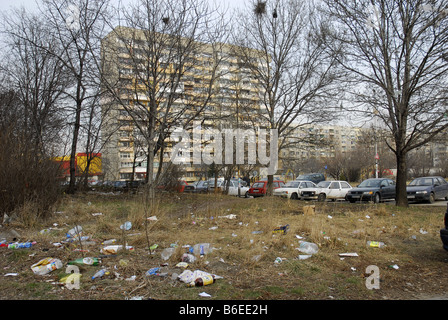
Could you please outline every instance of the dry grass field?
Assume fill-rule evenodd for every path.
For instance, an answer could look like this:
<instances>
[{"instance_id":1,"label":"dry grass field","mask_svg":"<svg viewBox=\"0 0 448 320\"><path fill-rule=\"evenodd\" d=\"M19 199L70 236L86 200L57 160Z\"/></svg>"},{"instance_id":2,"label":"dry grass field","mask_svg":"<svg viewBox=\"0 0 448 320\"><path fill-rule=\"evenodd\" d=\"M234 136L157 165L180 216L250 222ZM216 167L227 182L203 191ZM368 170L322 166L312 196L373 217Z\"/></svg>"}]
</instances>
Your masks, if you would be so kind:
<instances>
[{"instance_id":1,"label":"dry grass field","mask_svg":"<svg viewBox=\"0 0 448 320\"><path fill-rule=\"evenodd\" d=\"M220 195L160 194L156 204L149 208L141 194L116 195L112 194L90 193L64 197L48 221L35 221L32 206L25 208L20 217L1 229L3 233L13 228L20 236L19 241L36 241L31 248L19 249L0 248L0 287L2 300L124 300L128 299L181 300L394 300L427 299L446 295L448 253L442 249L439 233L443 223L444 207L412 207L405 209L388 204L363 204L307 202L273 198L246 199ZM67 263L82 257L101 257L101 264L96 266L79 266L80 280L78 287L70 289L61 279L67 276ZM202 287L190 287L175 276L188 269L204 271L219 276L215 283ZM189 246L208 242L213 251L198 257L186 267L178 265ZM64 266L45 275L35 275L31 269L32 265L47 257L60 259ZM305 260L299 259L299 238L317 244L319 251ZM124 243L134 248L107 255L101 253L105 240L116 239L118 244ZM65 243L66 233L77 225L83 226L82 236L90 237L86 242ZM368 266L376 266L379 273L379 288L368 288L367 283L373 283ZM109 273L99 279L90 279L100 268L106 268ZM380 241L386 245L380 248L367 247L367 241ZM168 260L162 260L162 253L168 247L174 251ZM315 205L314 214L304 214L304 206ZM277 227L289 225L286 234L273 232ZM132 223L131 229L124 231L119 227L128 221ZM159 268L157 275L145 275L151 268ZM343 253L356 253L357 256L342 257ZM204 297L198 295L204 292L210 296ZM44 229L51 229L46 233L39 233Z\"/></svg>"}]
</instances>

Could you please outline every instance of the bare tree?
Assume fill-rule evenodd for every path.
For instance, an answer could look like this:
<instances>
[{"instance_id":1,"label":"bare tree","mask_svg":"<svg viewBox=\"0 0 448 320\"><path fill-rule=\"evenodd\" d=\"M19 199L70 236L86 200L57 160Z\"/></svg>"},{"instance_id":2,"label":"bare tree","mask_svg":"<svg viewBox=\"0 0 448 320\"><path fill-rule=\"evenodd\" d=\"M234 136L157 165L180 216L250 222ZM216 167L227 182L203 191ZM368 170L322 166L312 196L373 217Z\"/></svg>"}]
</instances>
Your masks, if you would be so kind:
<instances>
[{"instance_id":1,"label":"bare tree","mask_svg":"<svg viewBox=\"0 0 448 320\"><path fill-rule=\"evenodd\" d=\"M336 109L333 101L329 99L338 91L338 87L334 85L338 76L336 71L335 58L326 51L326 41L327 27L313 4L307 1L295 0L265 2L258 0L252 2L247 11L238 17L239 28L235 28L235 42L240 46L236 49L243 63L251 72L251 76L258 80L262 91L263 106L258 120L266 127L277 130L279 138L279 149L286 147L286 139L297 127L309 124L323 122L327 122L336 118ZM268 174L269 195L272 191L273 175Z\"/></svg>"},{"instance_id":2,"label":"bare tree","mask_svg":"<svg viewBox=\"0 0 448 320\"><path fill-rule=\"evenodd\" d=\"M100 76L100 42L107 23L108 0L66 0L62 1L52 0L42 0L42 4L39 8L41 16L45 19L45 23L63 51L59 53L53 53L62 63L74 81L73 85L64 90L66 95L72 102L69 106L73 116L73 120L70 124L72 128L70 159L70 181L68 192L72 194L75 190L76 176L75 162L82 124L83 112L93 115L90 108L94 106L100 92L98 89Z\"/></svg>"},{"instance_id":3,"label":"bare tree","mask_svg":"<svg viewBox=\"0 0 448 320\"><path fill-rule=\"evenodd\" d=\"M333 18L335 26L334 39L338 42L337 51L343 50L344 56L339 61L350 74L350 80L345 85L352 85L350 106L352 110L377 119L390 133L391 138L387 140L388 145L395 155L397 168L397 206L407 206L406 188L407 168L406 157L408 153L430 141L448 127L448 119L444 117L446 111L448 71L447 47L448 41L448 1L442 0L431 1L427 0L368 0L358 1L344 0L334 1L326 0L329 19Z\"/></svg>"},{"instance_id":4,"label":"bare tree","mask_svg":"<svg viewBox=\"0 0 448 320\"><path fill-rule=\"evenodd\" d=\"M44 154L48 155L51 150L58 147L61 132L65 126L64 115L64 88L71 85L71 81L61 61L54 56L62 50L56 40L48 31L42 18L35 14L27 12L23 9L14 9L3 16L2 32L4 36L4 43L9 52L3 58L0 68L6 79L2 80L8 83L8 87L15 92L18 103L15 107L17 112L22 112L21 119L23 128L37 152L35 156L39 158Z\"/></svg>"},{"instance_id":5,"label":"bare tree","mask_svg":"<svg viewBox=\"0 0 448 320\"><path fill-rule=\"evenodd\" d=\"M146 178L149 192L152 199L155 185L153 164L158 151L160 155L158 177L159 177L167 144L175 127L192 128L193 121L205 112L214 94L214 84L219 75L217 71L222 55L225 37L224 26L218 23L222 17L203 0L167 0L163 1L141 0L134 6L127 7L121 12L120 25L113 30L103 42L103 58L109 69L107 73L110 77L103 77L103 84L118 104L132 118L131 123L146 142L147 168Z\"/></svg>"}]
</instances>

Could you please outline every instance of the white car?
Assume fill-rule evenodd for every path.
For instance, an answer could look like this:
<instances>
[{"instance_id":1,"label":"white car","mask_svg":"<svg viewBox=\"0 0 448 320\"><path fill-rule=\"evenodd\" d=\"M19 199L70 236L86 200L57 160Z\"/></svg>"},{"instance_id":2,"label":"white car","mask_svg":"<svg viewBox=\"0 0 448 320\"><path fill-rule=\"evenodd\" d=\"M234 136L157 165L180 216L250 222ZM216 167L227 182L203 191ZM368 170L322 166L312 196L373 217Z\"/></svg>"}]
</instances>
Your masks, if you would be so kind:
<instances>
[{"instance_id":1,"label":"white car","mask_svg":"<svg viewBox=\"0 0 448 320\"><path fill-rule=\"evenodd\" d=\"M316 199L319 201L325 201L326 199L330 199L333 201L340 199L345 199L347 194L352 188L352 187L348 182L344 181L323 181L318 183L316 190L307 190L310 192L308 199L313 198L311 199ZM312 191L315 193L311 196Z\"/></svg>"},{"instance_id":2,"label":"white car","mask_svg":"<svg viewBox=\"0 0 448 320\"><path fill-rule=\"evenodd\" d=\"M248 195L249 187L244 186L242 183L232 179L228 182L230 183L229 188L228 195L237 196L238 196L238 186L239 184L240 192L240 196L248 198L246 197L250 196ZM220 178L217 182L218 187L220 191L224 191L226 187L226 183L224 179ZM213 188L214 182L213 178L210 183L209 186L209 192L213 193L214 187Z\"/></svg>"},{"instance_id":3,"label":"white car","mask_svg":"<svg viewBox=\"0 0 448 320\"><path fill-rule=\"evenodd\" d=\"M309 181L299 180L295 180L297 181L291 181L286 183L284 187L278 188L274 190L273 195L278 196L295 200L299 199L301 194L301 191L309 188L313 188L317 187L313 182Z\"/></svg>"},{"instance_id":4,"label":"white car","mask_svg":"<svg viewBox=\"0 0 448 320\"><path fill-rule=\"evenodd\" d=\"M228 195L238 196L238 186L240 190L240 196L243 196L247 198L248 196L249 187L245 186L242 185L242 183L238 183L238 181L232 180L230 180L229 190Z\"/></svg>"}]
</instances>

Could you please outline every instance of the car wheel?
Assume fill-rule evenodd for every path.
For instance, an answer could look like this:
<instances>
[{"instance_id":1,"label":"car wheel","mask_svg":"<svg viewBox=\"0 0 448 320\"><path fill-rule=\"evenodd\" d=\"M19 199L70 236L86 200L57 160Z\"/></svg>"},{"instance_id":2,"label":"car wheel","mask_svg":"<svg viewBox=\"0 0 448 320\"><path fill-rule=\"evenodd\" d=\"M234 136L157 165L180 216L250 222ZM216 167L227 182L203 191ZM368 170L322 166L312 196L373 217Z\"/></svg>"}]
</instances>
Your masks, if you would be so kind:
<instances>
[{"instance_id":1,"label":"car wheel","mask_svg":"<svg viewBox=\"0 0 448 320\"><path fill-rule=\"evenodd\" d=\"M322 193L318 195L318 201L321 202L325 201L326 197L327 196L323 193Z\"/></svg>"},{"instance_id":2,"label":"car wheel","mask_svg":"<svg viewBox=\"0 0 448 320\"><path fill-rule=\"evenodd\" d=\"M246 198L250 197L249 196L248 192L246 192L244 196Z\"/></svg>"},{"instance_id":3,"label":"car wheel","mask_svg":"<svg viewBox=\"0 0 448 320\"><path fill-rule=\"evenodd\" d=\"M297 193L293 193L291 196L291 199L294 200L298 200L298 197Z\"/></svg>"},{"instance_id":4,"label":"car wheel","mask_svg":"<svg viewBox=\"0 0 448 320\"><path fill-rule=\"evenodd\" d=\"M431 192L429 198L429 203L431 203L431 204L435 202L435 194Z\"/></svg>"},{"instance_id":5,"label":"car wheel","mask_svg":"<svg viewBox=\"0 0 448 320\"><path fill-rule=\"evenodd\" d=\"M380 200L380 194L376 193L374 196L374 203L380 203L381 198Z\"/></svg>"}]
</instances>

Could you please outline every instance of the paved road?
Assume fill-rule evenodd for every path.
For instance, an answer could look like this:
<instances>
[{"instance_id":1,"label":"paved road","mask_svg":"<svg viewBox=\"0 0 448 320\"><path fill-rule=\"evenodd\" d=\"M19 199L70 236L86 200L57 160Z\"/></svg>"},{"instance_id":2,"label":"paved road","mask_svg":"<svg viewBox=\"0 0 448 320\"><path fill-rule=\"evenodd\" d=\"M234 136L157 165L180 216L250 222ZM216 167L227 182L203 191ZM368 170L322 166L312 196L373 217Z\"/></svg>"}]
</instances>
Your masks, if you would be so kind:
<instances>
[{"instance_id":1,"label":"paved road","mask_svg":"<svg viewBox=\"0 0 448 320\"><path fill-rule=\"evenodd\" d=\"M447 205L448 201L442 200L438 200L433 203L434 204L426 203L417 203L409 202L409 205L412 206L426 206L443 207L447 207Z\"/></svg>"}]
</instances>

